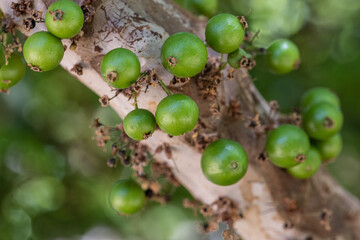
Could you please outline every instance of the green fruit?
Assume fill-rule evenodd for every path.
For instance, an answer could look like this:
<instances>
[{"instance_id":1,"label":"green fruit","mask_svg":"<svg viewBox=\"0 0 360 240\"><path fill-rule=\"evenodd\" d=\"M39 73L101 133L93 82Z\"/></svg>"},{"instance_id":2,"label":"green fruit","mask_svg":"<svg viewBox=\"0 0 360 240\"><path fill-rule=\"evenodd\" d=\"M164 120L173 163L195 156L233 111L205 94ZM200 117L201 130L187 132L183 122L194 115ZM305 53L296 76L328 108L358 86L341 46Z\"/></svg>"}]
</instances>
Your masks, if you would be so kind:
<instances>
[{"instance_id":1,"label":"green fruit","mask_svg":"<svg viewBox=\"0 0 360 240\"><path fill-rule=\"evenodd\" d=\"M190 33L184 32L179 32L167 38L163 45L161 49L161 57L162 63L166 70L175 76L180 77L191 77L196 75L201 72L204 68L207 62L207 50L203 42L196 36Z\"/></svg>"},{"instance_id":2,"label":"green fruit","mask_svg":"<svg viewBox=\"0 0 360 240\"><path fill-rule=\"evenodd\" d=\"M47 11L45 18L45 23L49 32L50 32L57 37L65 39L74 37L80 32L83 26L84 22L84 15L82 10L77 3L70 0L59 0L50 5Z\"/></svg>"},{"instance_id":3,"label":"green fruit","mask_svg":"<svg viewBox=\"0 0 360 240\"><path fill-rule=\"evenodd\" d=\"M206 37L206 41L213 50L220 53L230 53L234 51L239 48L244 38L245 32L242 24L239 19L235 16L231 14L223 13L224 14L219 14L211 18L208 23L206 27L205 35Z\"/></svg>"},{"instance_id":4,"label":"green fruit","mask_svg":"<svg viewBox=\"0 0 360 240\"><path fill-rule=\"evenodd\" d=\"M286 168L294 166L298 164L304 160L305 155L308 151L310 147L309 139L305 132L300 128L294 125L286 124L278 127L270 133L267 139L266 144L266 152L268 157L273 164L277 166L282 168Z\"/></svg>"},{"instance_id":5,"label":"green fruit","mask_svg":"<svg viewBox=\"0 0 360 240\"><path fill-rule=\"evenodd\" d=\"M215 184L224 186L231 185L239 181L243 177L247 170L248 166L248 158L246 153L242 146L237 142L230 140L221 139L213 142L207 146L202 155L201 163L201 167L203 172L207 179Z\"/></svg>"},{"instance_id":6,"label":"green fruit","mask_svg":"<svg viewBox=\"0 0 360 240\"><path fill-rule=\"evenodd\" d=\"M64 48L62 42L56 37L51 34L52 33L41 31L43 32L38 32L33 34L25 41L23 49L23 53L25 60L32 69L38 71L49 71L53 69L59 65L63 57L64 53Z\"/></svg>"},{"instance_id":7,"label":"green fruit","mask_svg":"<svg viewBox=\"0 0 360 240\"><path fill-rule=\"evenodd\" d=\"M266 61L269 68L275 73L280 74L284 74L288 73L297 68L300 63L300 54L298 49L296 45L292 41L285 39L278 39L272 43L267 50L266 57Z\"/></svg>"},{"instance_id":8,"label":"green fruit","mask_svg":"<svg viewBox=\"0 0 360 240\"><path fill-rule=\"evenodd\" d=\"M130 87L137 80L140 75L141 68L139 60L137 56L131 51L127 49L123 48L117 48L107 53L104 57L101 63L101 73L104 80L114 87L122 89Z\"/></svg>"},{"instance_id":9,"label":"green fruit","mask_svg":"<svg viewBox=\"0 0 360 240\"><path fill-rule=\"evenodd\" d=\"M322 141L316 141L314 145L319 151L322 157L322 160L326 161L327 160L335 158L339 155L342 149L342 139L340 134L337 134L332 137L326 140Z\"/></svg>"},{"instance_id":10,"label":"green fruit","mask_svg":"<svg viewBox=\"0 0 360 240\"><path fill-rule=\"evenodd\" d=\"M165 98L158 104L157 109L155 114L157 123L161 130L171 135L176 136L184 134L190 131L194 128L197 123L199 115L199 110L197 105L194 100L187 96L183 94L173 94L175 95L170 95Z\"/></svg>"},{"instance_id":11,"label":"green fruit","mask_svg":"<svg viewBox=\"0 0 360 240\"><path fill-rule=\"evenodd\" d=\"M295 166L291 167L287 169L287 172L295 178L304 179L308 178L314 175L320 167L322 162L321 160L321 156L317 149L312 146L311 146L309 151L306 155L306 157L305 161Z\"/></svg>"},{"instance_id":12,"label":"green fruit","mask_svg":"<svg viewBox=\"0 0 360 240\"><path fill-rule=\"evenodd\" d=\"M340 108L340 103L339 99L336 94L329 89L324 87L316 87L310 89L304 93L301 99L301 107L304 111L305 110L315 104L322 102L326 102L331 104L336 107Z\"/></svg>"},{"instance_id":13,"label":"green fruit","mask_svg":"<svg viewBox=\"0 0 360 240\"><path fill-rule=\"evenodd\" d=\"M217 11L218 5L218 0L192 0L192 5L198 14L203 15L209 17L213 16L213 14Z\"/></svg>"},{"instance_id":14,"label":"green fruit","mask_svg":"<svg viewBox=\"0 0 360 240\"><path fill-rule=\"evenodd\" d=\"M123 125L125 133L131 138L138 141L148 138L155 131L156 127L156 121L154 115L149 111L145 109L136 109L132 111L124 118Z\"/></svg>"},{"instance_id":15,"label":"green fruit","mask_svg":"<svg viewBox=\"0 0 360 240\"><path fill-rule=\"evenodd\" d=\"M142 209L145 203L145 194L139 185L139 184L134 181L129 179L130 180L120 180L115 183L110 192L109 197L109 201L111 206L117 213L129 215L129 214L133 214L137 212Z\"/></svg>"},{"instance_id":16,"label":"green fruit","mask_svg":"<svg viewBox=\"0 0 360 240\"><path fill-rule=\"evenodd\" d=\"M0 70L0 90L6 91L9 88L13 86L19 82L23 77L25 73L26 69L26 66L23 61L20 55L15 53L14 52L9 60L8 58L8 64L3 66Z\"/></svg>"},{"instance_id":17,"label":"green fruit","mask_svg":"<svg viewBox=\"0 0 360 240\"><path fill-rule=\"evenodd\" d=\"M5 56L5 50L2 44L0 42L0 69L5 63L5 59L6 61Z\"/></svg>"},{"instance_id":18,"label":"green fruit","mask_svg":"<svg viewBox=\"0 0 360 240\"><path fill-rule=\"evenodd\" d=\"M233 52L229 53L228 56L227 61L231 67L236 68L240 68L240 61L241 61L243 57L249 58L253 57L252 56L242 49L240 47Z\"/></svg>"},{"instance_id":19,"label":"green fruit","mask_svg":"<svg viewBox=\"0 0 360 240\"><path fill-rule=\"evenodd\" d=\"M321 102L313 105L304 112L303 117L303 126L305 130L311 138L318 140L324 140L328 139L333 136L341 130L343 122L343 115L339 108L332 105L332 104L325 102Z\"/></svg>"}]
</instances>

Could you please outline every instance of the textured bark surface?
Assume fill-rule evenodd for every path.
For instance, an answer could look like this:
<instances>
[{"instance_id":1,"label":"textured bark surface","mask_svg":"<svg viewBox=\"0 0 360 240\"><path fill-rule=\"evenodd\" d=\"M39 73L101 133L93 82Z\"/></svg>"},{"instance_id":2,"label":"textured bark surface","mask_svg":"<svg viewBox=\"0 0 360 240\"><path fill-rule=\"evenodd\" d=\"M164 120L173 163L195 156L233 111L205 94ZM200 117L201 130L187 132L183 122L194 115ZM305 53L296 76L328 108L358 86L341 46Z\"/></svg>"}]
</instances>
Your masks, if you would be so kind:
<instances>
[{"instance_id":1,"label":"textured bark surface","mask_svg":"<svg viewBox=\"0 0 360 240\"><path fill-rule=\"evenodd\" d=\"M259 113L262 124L276 124L276 115L272 114L269 106L256 89L246 71L242 70L235 70L233 81L228 79L227 70L224 70L218 89L217 100L204 99L195 78L183 86L177 85L172 89L176 92L182 92L190 96L199 104L200 112L199 133L216 134L221 138L228 138L239 141L247 150L249 157L249 169L244 178L237 184L226 187L217 186L206 180L201 171L200 164L201 152L197 151L191 141L191 133L185 136L169 138L167 134L157 131L145 143L154 151L161 143L170 143L173 159L168 159L163 153L156 156L159 161L166 161L172 168L179 181L198 199L209 205L221 196L226 196L237 202L245 217L236 223L236 229L243 239L249 240L272 239L360 239L360 202L335 182L323 168L310 180L296 180L267 161L258 160L258 156L263 150L266 136L259 134L252 128L247 127L249 120ZM160 49L164 41L170 34L181 31L193 32L203 40L205 24L173 4L171 0L100 0L95 3L96 12L93 22L85 25L84 30L85 34L77 43L76 51L69 50L70 40L62 40L68 47L61 65L89 88L100 96L107 95L111 97L114 93L102 79L99 73L101 58L109 51L118 47L124 47L133 51L139 56L143 71L154 69L168 86L172 76L163 69L160 62ZM167 94L159 87L150 87L148 91L139 95L139 107L155 112L157 104ZM123 118L133 107L126 97L121 94L110 102L111 107ZM10 8L11 0L1 0L0 8L20 27L23 17L15 17ZM234 99L240 104L241 116L229 118L230 103ZM34 0L35 9L45 12L47 7L54 0ZM82 76L78 76L71 70L78 62L84 67ZM40 23L30 32L23 31L27 36L37 31L46 30L45 23ZM215 118L210 110L214 103L219 105L220 112ZM209 51L209 56L216 57L214 52Z\"/></svg>"}]
</instances>

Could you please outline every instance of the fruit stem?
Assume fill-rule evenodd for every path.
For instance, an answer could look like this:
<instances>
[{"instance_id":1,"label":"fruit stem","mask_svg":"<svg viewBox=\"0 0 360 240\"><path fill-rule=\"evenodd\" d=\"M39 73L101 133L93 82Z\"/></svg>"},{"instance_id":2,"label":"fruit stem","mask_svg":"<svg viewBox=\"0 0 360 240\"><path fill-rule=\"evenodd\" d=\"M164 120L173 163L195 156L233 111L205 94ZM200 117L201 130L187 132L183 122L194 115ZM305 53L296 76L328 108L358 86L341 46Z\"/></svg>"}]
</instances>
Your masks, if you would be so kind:
<instances>
[{"instance_id":1,"label":"fruit stem","mask_svg":"<svg viewBox=\"0 0 360 240\"><path fill-rule=\"evenodd\" d=\"M167 94L168 95L172 95L173 94L166 86L160 78L159 80L158 80L161 86Z\"/></svg>"},{"instance_id":2,"label":"fruit stem","mask_svg":"<svg viewBox=\"0 0 360 240\"><path fill-rule=\"evenodd\" d=\"M135 90L132 90L133 98L134 96L135 109L138 109L137 99L137 95Z\"/></svg>"},{"instance_id":3,"label":"fruit stem","mask_svg":"<svg viewBox=\"0 0 360 240\"><path fill-rule=\"evenodd\" d=\"M260 31L259 29L254 35L252 38L249 42L250 45L252 45L252 44L256 37L257 38L258 38Z\"/></svg>"}]
</instances>

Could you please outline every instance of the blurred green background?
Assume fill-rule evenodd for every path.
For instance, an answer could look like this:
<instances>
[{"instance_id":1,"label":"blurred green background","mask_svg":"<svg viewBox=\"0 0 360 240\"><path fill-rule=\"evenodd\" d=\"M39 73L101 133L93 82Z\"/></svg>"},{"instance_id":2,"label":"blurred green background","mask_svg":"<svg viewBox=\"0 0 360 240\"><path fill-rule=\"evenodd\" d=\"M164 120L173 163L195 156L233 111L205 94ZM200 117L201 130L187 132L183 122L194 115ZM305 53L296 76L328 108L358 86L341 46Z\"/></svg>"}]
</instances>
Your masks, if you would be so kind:
<instances>
[{"instance_id":1,"label":"blurred green background","mask_svg":"<svg viewBox=\"0 0 360 240\"><path fill-rule=\"evenodd\" d=\"M219 235L201 236L197 232L192 211L182 209L182 198L190 196L185 189L179 187L169 205L150 203L144 211L130 218L121 217L111 210L107 202L108 192L114 182L123 174L129 174L122 168L111 169L106 166L106 161L112 154L96 147L93 131L90 127L94 118L99 117L104 124L115 125L122 120L109 108L101 108L97 96L59 67L53 71L45 73L36 73L28 70L24 79L17 85L11 89L10 95L0 95L0 239L87 239L142 239L147 240L210 239L219 239ZM312 1L290 0L224 0L219 3L219 12L228 12L238 15L246 15L250 26L248 30L254 32L260 30L260 37L254 41L256 45L265 47L273 40L280 37L288 37L300 47L302 62L300 69L284 76L273 75L267 69L261 56L257 57L257 65L251 72L257 86L268 100L277 100L283 112L288 112L297 107L300 96L307 89L314 86L325 86L334 90L340 97L345 118L345 125L342 132L344 140L344 149L337 161L327 166L335 178L356 196L360 198L360 123L360 98L358 93L360 88L360 0L324 0ZM187 1L176 0L185 6Z\"/></svg>"}]
</instances>

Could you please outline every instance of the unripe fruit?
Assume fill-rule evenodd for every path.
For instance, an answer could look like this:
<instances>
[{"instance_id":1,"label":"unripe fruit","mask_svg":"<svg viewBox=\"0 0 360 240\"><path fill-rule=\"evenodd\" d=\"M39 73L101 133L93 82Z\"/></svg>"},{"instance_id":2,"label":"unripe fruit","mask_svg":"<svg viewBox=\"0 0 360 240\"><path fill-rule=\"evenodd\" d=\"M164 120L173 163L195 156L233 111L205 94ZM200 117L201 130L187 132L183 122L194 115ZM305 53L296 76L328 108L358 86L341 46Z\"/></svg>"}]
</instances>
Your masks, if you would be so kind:
<instances>
[{"instance_id":1,"label":"unripe fruit","mask_svg":"<svg viewBox=\"0 0 360 240\"><path fill-rule=\"evenodd\" d=\"M136 109L132 111L124 118L123 125L125 133L131 138L138 141L148 138L155 131L156 127L156 121L154 115L149 111L145 109Z\"/></svg>"},{"instance_id":2,"label":"unripe fruit","mask_svg":"<svg viewBox=\"0 0 360 240\"><path fill-rule=\"evenodd\" d=\"M317 149L315 147L311 146L309 151L306 155L306 157L305 161L295 166L291 167L287 169L287 172L294 177L300 179L305 179L310 177L314 175L320 167L322 162L321 160L321 156Z\"/></svg>"},{"instance_id":3,"label":"unripe fruit","mask_svg":"<svg viewBox=\"0 0 360 240\"><path fill-rule=\"evenodd\" d=\"M5 50L2 44L0 42L0 69L5 63Z\"/></svg>"},{"instance_id":4,"label":"unripe fruit","mask_svg":"<svg viewBox=\"0 0 360 240\"><path fill-rule=\"evenodd\" d=\"M247 170L248 166L248 158L246 153L242 146L237 142L230 140L220 139L209 144L204 151L202 155L201 163L201 167L203 172L207 179L215 184L224 186L231 185L239 181L243 177Z\"/></svg>"},{"instance_id":5,"label":"unripe fruit","mask_svg":"<svg viewBox=\"0 0 360 240\"><path fill-rule=\"evenodd\" d=\"M104 80L114 87L122 89L130 87L137 80L140 75L141 68L139 60L137 56L131 51L127 49L123 48L118 48L112 50L105 55L101 63L101 73Z\"/></svg>"},{"instance_id":6,"label":"unripe fruit","mask_svg":"<svg viewBox=\"0 0 360 240\"><path fill-rule=\"evenodd\" d=\"M206 27L205 33L206 37L206 41L213 50L220 53L230 53L234 51L239 48L244 38L245 32L242 24L239 19L235 16L231 14L223 13L224 14L219 14L211 18L208 23Z\"/></svg>"},{"instance_id":7,"label":"unripe fruit","mask_svg":"<svg viewBox=\"0 0 360 240\"><path fill-rule=\"evenodd\" d=\"M54 35L59 38L65 39L74 37L80 32L83 26L84 22L84 15L82 9L74 2L70 0L59 0L50 5L47 11L45 18L45 23L49 32L50 32Z\"/></svg>"},{"instance_id":8,"label":"unripe fruit","mask_svg":"<svg viewBox=\"0 0 360 240\"><path fill-rule=\"evenodd\" d=\"M292 41L285 39L278 39L272 43L267 50L266 55L266 61L269 68L275 73L280 74L284 74L288 73L297 68L300 63L300 54L298 49L296 45Z\"/></svg>"},{"instance_id":9,"label":"unripe fruit","mask_svg":"<svg viewBox=\"0 0 360 240\"><path fill-rule=\"evenodd\" d=\"M316 88L312 88L305 92L301 98L301 107L304 111L305 110L313 105L318 103L325 102L329 103L336 107L340 108L340 103L339 99L336 94L329 89L324 87L314 87Z\"/></svg>"},{"instance_id":10,"label":"unripe fruit","mask_svg":"<svg viewBox=\"0 0 360 240\"><path fill-rule=\"evenodd\" d=\"M64 54L64 48L62 42L56 37L51 34L52 33L41 31L43 32L38 32L33 34L25 41L23 49L23 53L25 60L32 69L38 71L49 71L53 69L58 66L62 59Z\"/></svg>"},{"instance_id":11,"label":"unripe fruit","mask_svg":"<svg viewBox=\"0 0 360 240\"><path fill-rule=\"evenodd\" d=\"M213 14L217 11L218 5L218 0L192 0L192 5L198 14L203 15L209 17L213 16Z\"/></svg>"},{"instance_id":12,"label":"unripe fruit","mask_svg":"<svg viewBox=\"0 0 360 240\"><path fill-rule=\"evenodd\" d=\"M342 149L342 139L340 134L335 134L334 136L326 140L322 141L316 141L314 144L315 146L319 151L322 157L322 160L326 161L327 160L336 158L340 153Z\"/></svg>"},{"instance_id":13,"label":"unripe fruit","mask_svg":"<svg viewBox=\"0 0 360 240\"><path fill-rule=\"evenodd\" d=\"M175 95L170 95L165 98L158 104L157 109L155 115L157 123L161 130L171 135L176 136L184 134L192 130L195 126L198 120L199 114L199 110L197 105L194 100L187 96L183 94L173 94Z\"/></svg>"},{"instance_id":14,"label":"unripe fruit","mask_svg":"<svg viewBox=\"0 0 360 240\"><path fill-rule=\"evenodd\" d=\"M115 183L110 192L109 197L109 201L112 208L117 212L121 214L127 214L125 215L133 214L141 210L145 203L145 193L141 188L139 184L134 181L129 179L130 180L120 180Z\"/></svg>"},{"instance_id":15,"label":"unripe fruit","mask_svg":"<svg viewBox=\"0 0 360 240\"><path fill-rule=\"evenodd\" d=\"M26 66L23 61L20 55L15 53L14 52L8 60L8 64L3 66L0 70L0 90L6 91L7 90L11 87L18 83L23 77L25 73L26 69Z\"/></svg>"},{"instance_id":16,"label":"unripe fruit","mask_svg":"<svg viewBox=\"0 0 360 240\"><path fill-rule=\"evenodd\" d=\"M288 168L296 165L305 160L306 156L305 156L308 151L310 147L309 139L305 132L300 128L294 125L286 124L275 128L269 135L266 142L266 152L268 157L273 164L279 167L284 168Z\"/></svg>"},{"instance_id":17,"label":"unripe fruit","mask_svg":"<svg viewBox=\"0 0 360 240\"><path fill-rule=\"evenodd\" d=\"M170 36L164 43L161 49L161 57L162 63L166 70L175 76L180 77L191 77L196 75L201 72L204 68L207 62L207 50L203 42L196 36L190 33L184 32L180 32Z\"/></svg>"},{"instance_id":18,"label":"unripe fruit","mask_svg":"<svg viewBox=\"0 0 360 240\"><path fill-rule=\"evenodd\" d=\"M318 140L324 140L328 139L338 133L342 127L343 121L343 115L339 108L332 105L332 104L326 102L323 102L313 105L304 112L303 117L303 126L308 135L312 138Z\"/></svg>"}]
</instances>

